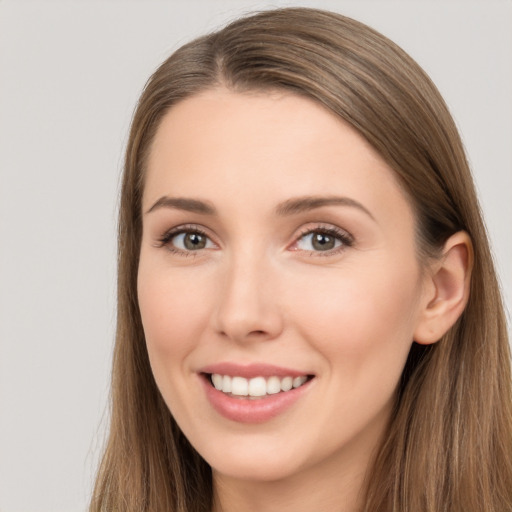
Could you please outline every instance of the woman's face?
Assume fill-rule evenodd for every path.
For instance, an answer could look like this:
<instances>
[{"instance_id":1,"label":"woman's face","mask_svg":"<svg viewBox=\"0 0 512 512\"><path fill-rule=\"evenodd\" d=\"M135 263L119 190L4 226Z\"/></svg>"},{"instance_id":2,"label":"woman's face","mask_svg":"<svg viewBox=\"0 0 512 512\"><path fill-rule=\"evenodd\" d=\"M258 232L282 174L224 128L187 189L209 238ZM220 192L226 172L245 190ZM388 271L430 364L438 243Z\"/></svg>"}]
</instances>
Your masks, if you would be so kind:
<instances>
[{"instance_id":1,"label":"woman's face","mask_svg":"<svg viewBox=\"0 0 512 512\"><path fill-rule=\"evenodd\" d=\"M398 384L426 298L416 251L412 210L387 165L358 133L313 101L288 93L234 93L218 88L182 101L166 114L151 148L143 199L143 233L138 280L138 297L151 365L158 386L172 414L191 443L219 475L240 479L275 480L327 468L362 472L387 423Z\"/></svg>"}]
</instances>

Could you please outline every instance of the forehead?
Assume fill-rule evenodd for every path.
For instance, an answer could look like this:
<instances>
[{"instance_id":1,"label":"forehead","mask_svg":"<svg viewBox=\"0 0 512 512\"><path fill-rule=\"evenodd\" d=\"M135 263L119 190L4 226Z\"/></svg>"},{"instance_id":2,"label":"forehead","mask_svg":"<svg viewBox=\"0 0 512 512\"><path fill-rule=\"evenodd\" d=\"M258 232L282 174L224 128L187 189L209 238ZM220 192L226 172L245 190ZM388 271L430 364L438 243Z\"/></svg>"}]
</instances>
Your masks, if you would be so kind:
<instances>
[{"instance_id":1,"label":"forehead","mask_svg":"<svg viewBox=\"0 0 512 512\"><path fill-rule=\"evenodd\" d=\"M214 89L189 98L172 107L162 120L154 139L148 161L144 202L146 206L163 194L210 197L215 201L237 203L242 207L257 197L266 199L269 204L282 201L292 196L338 194L347 195L358 201L385 202L395 196L401 200L401 207L405 198L396 181L394 173L375 150L358 132L317 102L291 93L278 91L237 93L222 89Z\"/></svg>"}]
</instances>

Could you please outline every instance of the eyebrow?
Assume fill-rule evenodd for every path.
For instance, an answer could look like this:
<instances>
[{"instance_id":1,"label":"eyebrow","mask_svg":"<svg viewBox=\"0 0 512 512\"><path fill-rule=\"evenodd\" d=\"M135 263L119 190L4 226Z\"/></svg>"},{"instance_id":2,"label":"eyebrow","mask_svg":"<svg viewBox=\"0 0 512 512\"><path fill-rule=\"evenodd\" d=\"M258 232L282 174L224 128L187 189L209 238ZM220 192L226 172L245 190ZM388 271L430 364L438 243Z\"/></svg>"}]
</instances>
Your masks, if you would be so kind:
<instances>
[{"instance_id":1,"label":"eyebrow","mask_svg":"<svg viewBox=\"0 0 512 512\"><path fill-rule=\"evenodd\" d=\"M289 199L277 206L276 213L281 216L293 215L325 206L347 206L356 208L363 212L373 220L375 219L371 212L367 208L357 201L348 197L338 196L306 196L302 197Z\"/></svg>"},{"instance_id":2,"label":"eyebrow","mask_svg":"<svg viewBox=\"0 0 512 512\"><path fill-rule=\"evenodd\" d=\"M161 208L169 208L176 209L207 215L214 215L217 213L215 208L210 204L204 201L190 198L174 198L166 196L162 196L145 212L148 213Z\"/></svg>"},{"instance_id":3,"label":"eyebrow","mask_svg":"<svg viewBox=\"0 0 512 512\"><path fill-rule=\"evenodd\" d=\"M376 220L369 210L356 200L347 197L339 196L306 196L302 197L289 199L281 203L277 206L275 211L278 216L290 216L326 206L347 206L356 208L368 215L371 219ZM146 214L161 208L168 208L182 210L205 215L216 215L217 211L214 206L207 202L198 199L177 197L161 196L146 212Z\"/></svg>"}]
</instances>

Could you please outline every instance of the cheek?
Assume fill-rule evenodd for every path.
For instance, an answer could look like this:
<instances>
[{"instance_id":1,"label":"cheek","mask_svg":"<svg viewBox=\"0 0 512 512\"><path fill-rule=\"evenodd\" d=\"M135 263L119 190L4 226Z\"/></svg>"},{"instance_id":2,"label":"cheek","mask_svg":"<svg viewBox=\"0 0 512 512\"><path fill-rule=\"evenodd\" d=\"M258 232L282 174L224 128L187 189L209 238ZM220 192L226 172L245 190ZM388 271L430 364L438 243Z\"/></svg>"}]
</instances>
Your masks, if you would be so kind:
<instances>
[{"instance_id":1,"label":"cheek","mask_svg":"<svg viewBox=\"0 0 512 512\"><path fill-rule=\"evenodd\" d=\"M208 317L209 303L209 294L206 288L198 285L195 280L182 274L169 272L159 272L149 268L141 261L138 278L138 299L147 346L155 377L158 377L159 367L180 364L184 359L196 346Z\"/></svg>"},{"instance_id":2,"label":"cheek","mask_svg":"<svg viewBox=\"0 0 512 512\"><path fill-rule=\"evenodd\" d=\"M303 331L303 335L333 364L350 365L350 369L356 372L364 366L373 365L376 371L387 364L397 364L396 371L400 372L411 345L418 308L419 284L417 269L415 265L409 263L407 268L393 264L373 265L374 269L367 267L341 269L324 278L315 280L316 284L314 288L309 285L307 295L296 289L290 297L301 297L301 301L295 300L295 314ZM309 280L304 276L304 283Z\"/></svg>"},{"instance_id":3,"label":"cheek","mask_svg":"<svg viewBox=\"0 0 512 512\"><path fill-rule=\"evenodd\" d=\"M155 381L168 407L176 419L193 417L197 415L197 411L191 410L193 403L185 398L190 395L186 377L190 372L190 357L199 344L209 315L210 294L204 286L199 286L200 280L196 280L185 272L171 272L168 268L158 269L154 262L148 264L141 258L138 277L138 297L149 360Z\"/></svg>"}]
</instances>

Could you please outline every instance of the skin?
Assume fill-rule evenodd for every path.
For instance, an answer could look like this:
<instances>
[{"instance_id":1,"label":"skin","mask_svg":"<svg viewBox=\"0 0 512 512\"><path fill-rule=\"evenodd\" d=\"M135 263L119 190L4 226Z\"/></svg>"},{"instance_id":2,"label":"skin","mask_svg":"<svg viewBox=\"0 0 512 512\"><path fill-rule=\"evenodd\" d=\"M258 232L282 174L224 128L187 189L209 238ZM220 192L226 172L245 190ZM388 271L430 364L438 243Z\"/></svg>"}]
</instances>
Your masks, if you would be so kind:
<instances>
[{"instance_id":1,"label":"skin","mask_svg":"<svg viewBox=\"0 0 512 512\"><path fill-rule=\"evenodd\" d=\"M430 331L428 309L435 297L435 286L418 261L412 209L388 166L357 132L318 104L290 93L236 93L216 88L180 102L165 115L154 140L148 164L143 201L143 232L138 279L138 297L152 370L163 397L187 438L213 468L216 511L263 511L358 510L359 494L366 470L387 426L401 372L413 339ZM271 420L258 424L237 423L218 414L207 400L198 371L202 366L223 361L245 364L260 362L297 369L315 376L307 390L292 407ZM306 196L330 197L342 196L362 206L332 204L284 215L275 212L283 202ZM315 249L304 232L328 228L350 234L351 242L327 251ZM198 227L208 236L208 244L201 250L187 250L178 236L162 245L161 238L172 228L192 231ZM214 215L154 204L163 196L202 200L217 209Z\"/></svg>"}]
</instances>

